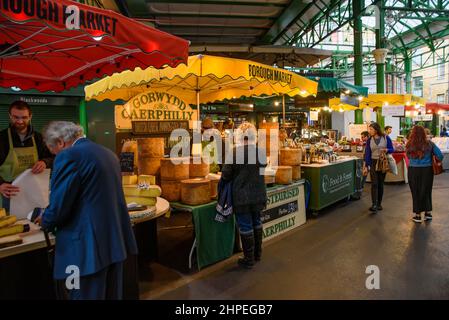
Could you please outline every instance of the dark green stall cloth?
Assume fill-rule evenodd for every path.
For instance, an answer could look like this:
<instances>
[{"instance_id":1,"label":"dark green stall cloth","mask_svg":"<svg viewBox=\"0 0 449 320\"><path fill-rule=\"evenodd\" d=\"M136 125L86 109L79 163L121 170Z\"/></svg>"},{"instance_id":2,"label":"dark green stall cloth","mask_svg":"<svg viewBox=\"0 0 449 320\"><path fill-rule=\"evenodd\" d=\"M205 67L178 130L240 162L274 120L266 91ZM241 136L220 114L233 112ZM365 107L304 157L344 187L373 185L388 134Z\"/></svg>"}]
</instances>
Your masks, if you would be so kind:
<instances>
[{"instance_id":1,"label":"dark green stall cloth","mask_svg":"<svg viewBox=\"0 0 449 320\"><path fill-rule=\"evenodd\" d=\"M226 222L219 222L215 221L216 211L216 201L207 204L196 206L191 206L179 203L170 203L170 206L174 209L191 212L195 230L197 258L197 263L199 269L232 256L234 250L235 236L235 218L233 214Z\"/></svg>"},{"instance_id":2,"label":"dark green stall cloth","mask_svg":"<svg viewBox=\"0 0 449 320\"><path fill-rule=\"evenodd\" d=\"M355 193L356 171L356 163L355 159L349 159L340 161L323 165L312 164L312 165L301 165L302 177L310 182L311 186L311 194L308 208L314 211L320 210L343 199L348 198Z\"/></svg>"}]
</instances>

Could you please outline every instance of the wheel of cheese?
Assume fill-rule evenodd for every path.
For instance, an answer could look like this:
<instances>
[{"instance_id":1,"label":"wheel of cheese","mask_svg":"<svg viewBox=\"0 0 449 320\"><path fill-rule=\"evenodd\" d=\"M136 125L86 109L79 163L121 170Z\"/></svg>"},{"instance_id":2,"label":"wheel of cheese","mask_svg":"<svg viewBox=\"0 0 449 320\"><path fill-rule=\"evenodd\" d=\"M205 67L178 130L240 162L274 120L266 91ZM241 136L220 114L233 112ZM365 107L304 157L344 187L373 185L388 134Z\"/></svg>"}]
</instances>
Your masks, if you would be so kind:
<instances>
[{"instance_id":1,"label":"wheel of cheese","mask_svg":"<svg viewBox=\"0 0 449 320\"><path fill-rule=\"evenodd\" d=\"M290 166L278 166L277 168L275 182L276 180L276 184L288 184L292 183L292 167Z\"/></svg>"},{"instance_id":2,"label":"wheel of cheese","mask_svg":"<svg viewBox=\"0 0 449 320\"><path fill-rule=\"evenodd\" d=\"M295 148L281 148L280 151L280 164L283 166L296 166L301 164L301 159L302 155L301 153L301 149Z\"/></svg>"},{"instance_id":3,"label":"wheel of cheese","mask_svg":"<svg viewBox=\"0 0 449 320\"><path fill-rule=\"evenodd\" d=\"M141 175L151 175L155 176L159 174L160 172L161 163L161 159L159 158L145 158L139 157L138 162L138 174Z\"/></svg>"},{"instance_id":4,"label":"wheel of cheese","mask_svg":"<svg viewBox=\"0 0 449 320\"><path fill-rule=\"evenodd\" d=\"M208 176L207 174L207 179L211 180L210 181L210 185L211 199L216 199L218 195L218 184L221 177L221 175L215 174L209 174Z\"/></svg>"},{"instance_id":5,"label":"wheel of cheese","mask_svg":"<svg viewBox=\"0 0 449 320\"><path fill-rule=\"evenodd\" d=\"M297 181L295 180L300 180L301 178L301 166L297 165L299 166L292 166L292 180Z\"/></svg>"},{"instance_id":6,"label":"wheel of cheese","mask_svg":"<svg viewBox=\"0 0 449 320\"><path fill-rule=\"evenodd\" d=\"M210 165L208 163L204 162L202 158L195 158L191 157L190 160L189 170L189 174L190 178L195 178L202 177L202 178L206 177L209 173L210 168L209 170ZM195 162L201 162L199 163L193 163Z\"/></svg>"},{"instance_id":7,"label":"wheel of cheese","mask_svg":"<svg viewBox=\"0 0 449 320\"><path fill-rule=\"evenodd\" d=\"M161 185L162 193L161 197L165 199L170 202L176 202L180 201L181 197L181 184L179 181L169 180L161 180Z\"/></svg>"},{"instance_id":8,"label":"wheel of cheese","mask_svg":"<svg viewBox=\"0 0 449 320\"><path fill-rule=\"evenodd\" d=\"M189 158L162 158L161 161L161 180L180 180L189 179Z\"/></svg>"},{"instance_id":9,"label":"wheel of cheese","mask_svg":"<svg viewBox=\"0 0 449 320\"><path fill-rule=\"evenodd\" d=\"M199 205L209 203L211 198L210 185L210 181L207 179L195 178L197 179L189 179L181 181L181 202L185 204L192 205Z\"/></svg>"},{"instance_id":10,"label":"wheel of cheese","mask_svg":"<svg viewBox=\"0 0 449 320\"><path fill-rule=\"evenodd\" d=\"M148 158L162 158L164 155L164 148L165 144L164 142L164 138L140 138L138 139L137 140L137 148L139 156L139 157L142 156Z\"/></svg>"}]
</instances>

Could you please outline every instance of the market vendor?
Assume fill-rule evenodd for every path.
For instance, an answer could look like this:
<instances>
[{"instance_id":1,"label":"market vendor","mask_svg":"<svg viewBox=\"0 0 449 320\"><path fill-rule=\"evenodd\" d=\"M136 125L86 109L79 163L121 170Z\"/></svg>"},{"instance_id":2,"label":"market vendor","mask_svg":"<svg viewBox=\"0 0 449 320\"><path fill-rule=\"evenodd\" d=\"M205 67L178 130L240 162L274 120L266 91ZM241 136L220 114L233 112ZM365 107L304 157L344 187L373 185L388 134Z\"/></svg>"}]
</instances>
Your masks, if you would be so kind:
<instances>
[{"instance_id":1,"label":"market vendor","mask_svg":"<svg viewBox=\"0 0 449 320\"><path fill-rule=\"evenodd\" d=\"M16 101L11 104L9 108L10 126L6 129L0 132L0 191L3 202L2 206L9 211L9 199L17 194L21 190L11 184L14 179L27 169L31 168L34 174L42 173L47 168L51 168L53 163L53 157L45 145L41 134L35 131L31 125L32 111L29 105L23 101Z\"/></svg>"},{"instance_id":2,"label":"market vendor","mask_svg":"<svg viewBox=\"0 0 449 320\"><path fill-rule=\"evenodd\" d=\"M220 153L216 139L216 137L221 137L221 133L215 128L213 122L211 118L205 118L202 122L202 127L203 139L202 143L203 157L207 158L207 161L210 163L209 170L210 173L216 173L220 171L218 156Z\"/></svg>"}]
</instances>

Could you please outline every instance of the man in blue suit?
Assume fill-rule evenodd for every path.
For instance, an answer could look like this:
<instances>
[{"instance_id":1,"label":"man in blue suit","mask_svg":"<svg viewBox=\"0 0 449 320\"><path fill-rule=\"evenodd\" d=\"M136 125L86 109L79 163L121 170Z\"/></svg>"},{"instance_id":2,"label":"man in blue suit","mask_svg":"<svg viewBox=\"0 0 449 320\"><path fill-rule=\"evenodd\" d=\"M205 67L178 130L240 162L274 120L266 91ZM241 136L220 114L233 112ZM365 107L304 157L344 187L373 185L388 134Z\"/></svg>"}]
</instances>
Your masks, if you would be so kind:
<instances>
[{"instance_id":1,"label":"man in blue suit","mask_svg":"<svg viewBox=\"0 0 449 320\"><path fill-rule=\"evenodd\" d=\"M66 286L69 290L69 299L122 299L123 285L123 264L128 255L137 255L137 248L122 188L119 160L113 152L84 138L82 127L70 122L58 121L49 124L44 133L44 139L50 151L56 155L51 180L50 204L42 216L42 228L51 231L56 230L56 245L54 269L54 279L66 279ZM79 282L72 277L77 275L79 270Z\"/></svg>"}]
</instances>

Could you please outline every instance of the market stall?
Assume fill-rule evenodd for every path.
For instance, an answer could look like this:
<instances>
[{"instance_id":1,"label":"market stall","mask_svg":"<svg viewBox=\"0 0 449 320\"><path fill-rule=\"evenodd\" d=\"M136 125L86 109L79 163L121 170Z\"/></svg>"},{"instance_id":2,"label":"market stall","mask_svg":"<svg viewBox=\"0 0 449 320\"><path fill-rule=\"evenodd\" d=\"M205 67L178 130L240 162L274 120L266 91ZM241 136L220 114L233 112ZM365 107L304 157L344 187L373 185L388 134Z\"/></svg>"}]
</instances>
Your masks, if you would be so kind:
<instances>
[{"instance_id":1,"label":"market stall","mask_svg":"<svg viewBox=\"0 0 449 320\"><path fill-rule=\"evenodd\" d=\"M53 280L51 267L49 263L49 245L55 245L56 240L53 235L49 234L49 244L39 226L27 220L19 220L16 224L26 224L30 226L30 231L13 236L21 239L21 243L5 246L4 240L0 245L0 289L0 299L55 299L55 284ZM135 233L139 251L139 257L144 260L157 258L157 244L156 219L167 213L170 209L167 201L158 197L156 205L139 212L130 211L130 219ZM124 298L129 299L139 299L138 278L138 268L134 257L130 257L125 261L124 270ZM7 240L8 237L0 239Z\"/></svg>"},{"instance_id":2,"label":"market stall","mask_svg":"<svg viewBox=\"0 0 449 320\"><path fill-rule=\"evenodd\" d=\"M196 264L200 270L206 266L233 256L236 236L235 216L233 216L224 222L220 222L216 220L216 201L214 201L203 205L192 206L176 202L170 204L173 209L192 213L192 219L195 231L195 238L190 251L188 264L190 270L193 266L194 249L196 251ZM281 234L300 226L306 222L304 183L305 181L301 180L288 185L275 185L267 189L268 202L267 207L261 214L261 219L263 223L263 241L275 238Z\"/></svg>"},{"instance_id":3,"label":"market stall","mask_svg":"<svg viewBox=\"0 0 449 320\"><path fill-rule=\"evenodd\" d=\"M309 181L311 185L311 194L308 208L315 212L320 210L343 199L348 199L355 192L355 166L356 162L354 157L350 157L346 158L342 158L328 163L319 163L301 164L303 177Z\"/></svg>"}]
</instances>

